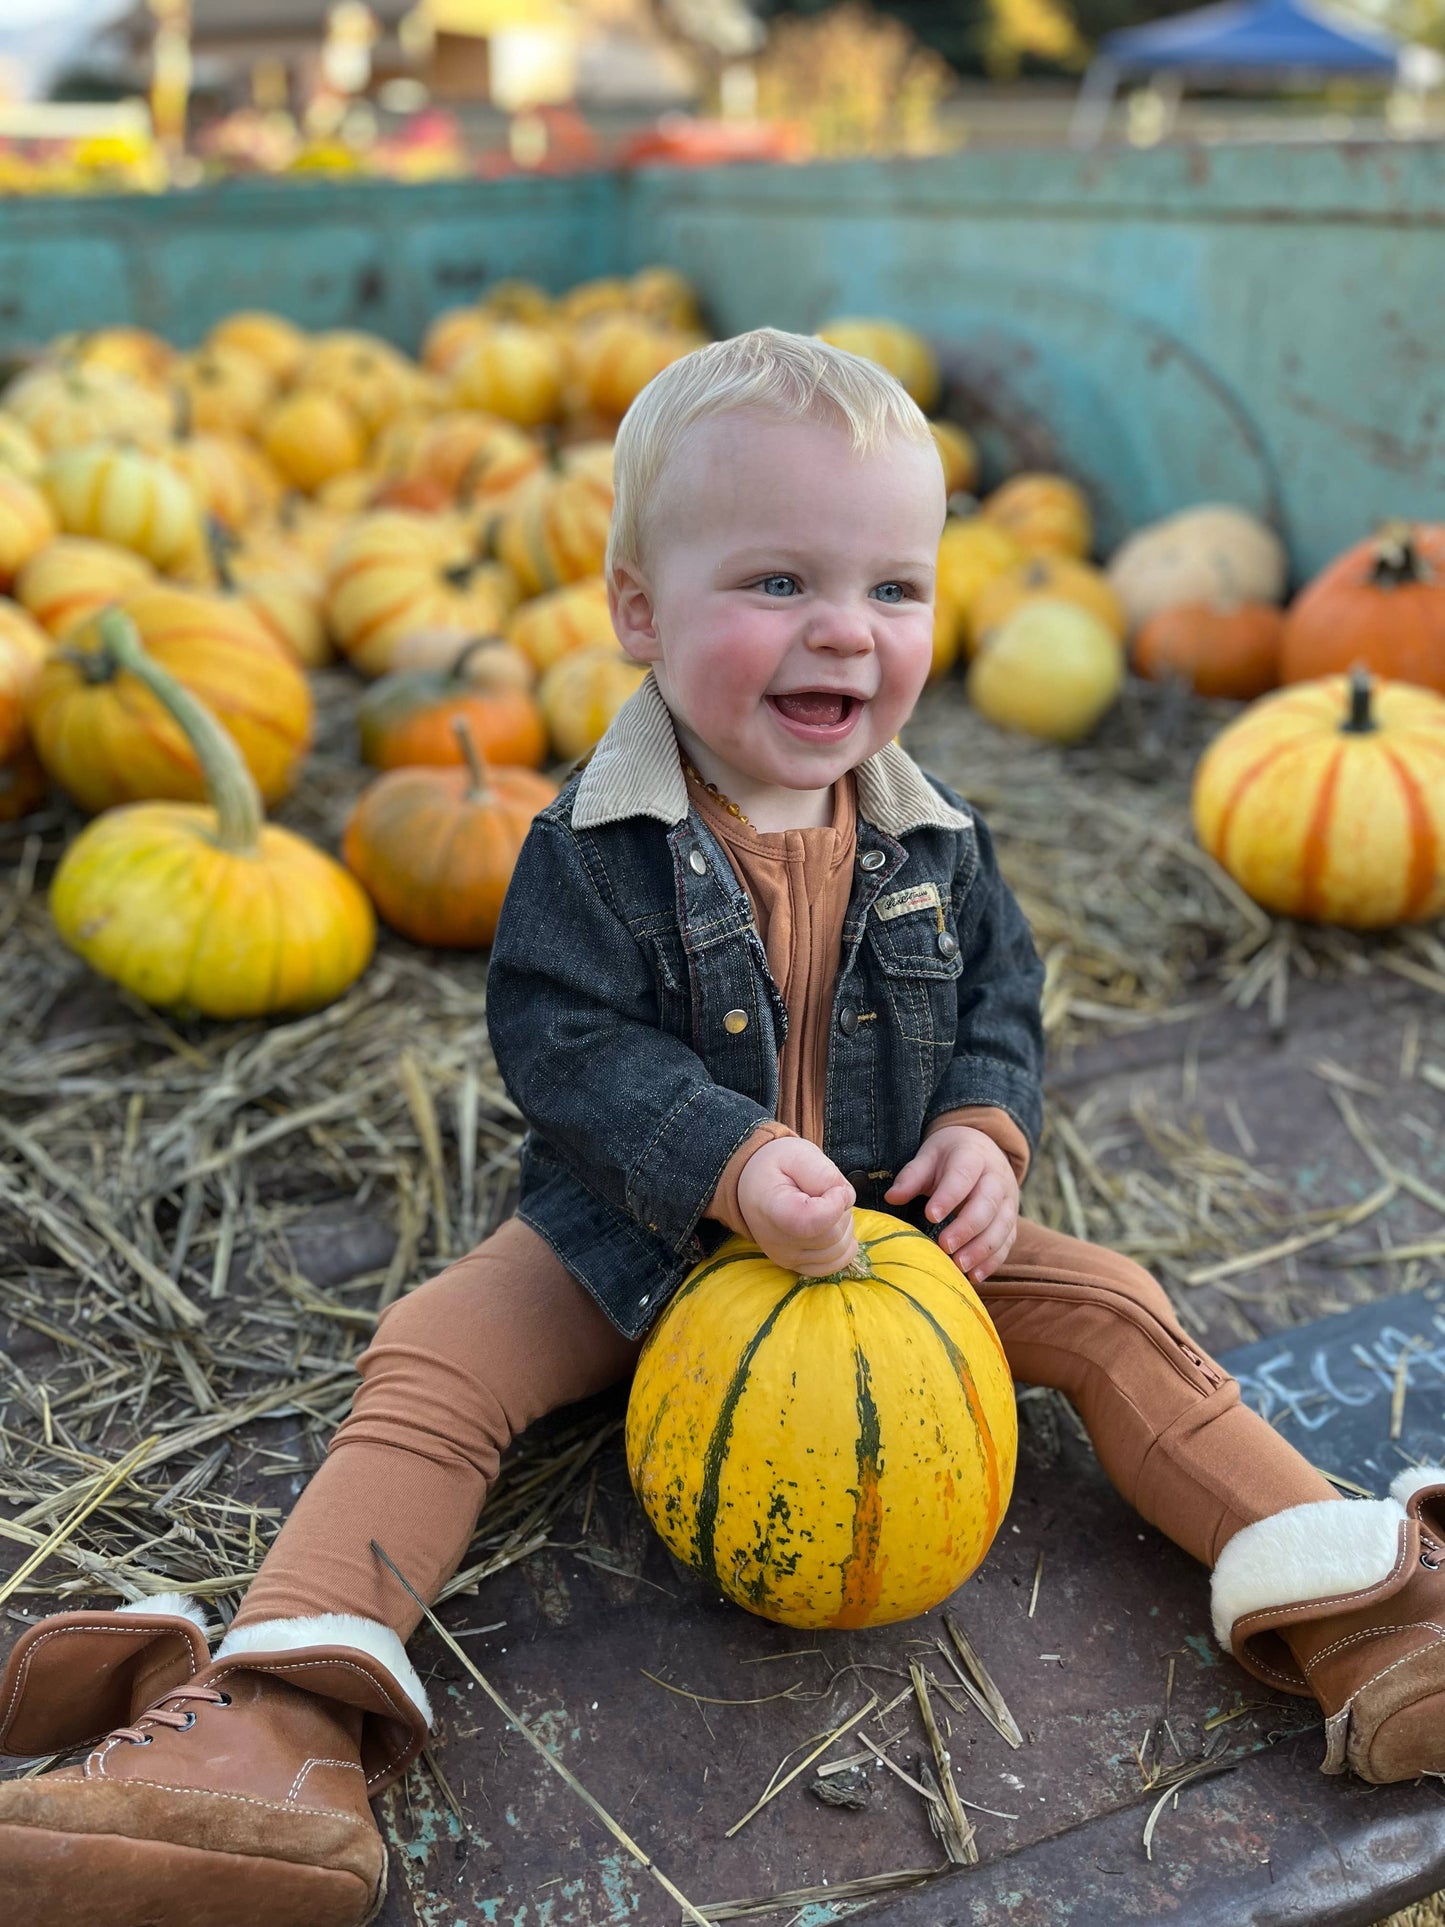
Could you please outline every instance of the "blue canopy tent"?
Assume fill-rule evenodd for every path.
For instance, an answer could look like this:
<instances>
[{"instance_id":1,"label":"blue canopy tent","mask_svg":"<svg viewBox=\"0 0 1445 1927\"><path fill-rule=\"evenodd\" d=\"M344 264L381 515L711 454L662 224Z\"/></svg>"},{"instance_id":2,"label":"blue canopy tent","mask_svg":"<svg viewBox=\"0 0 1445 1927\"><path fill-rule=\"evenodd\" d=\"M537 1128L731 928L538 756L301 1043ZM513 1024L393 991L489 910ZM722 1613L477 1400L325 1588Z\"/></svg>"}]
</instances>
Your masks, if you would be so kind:
<instances>
[{"instance_id":1,"label":"blue canopy tent","mask_svg":"<svg viewBox=\"0 0 1445 1927\"><path fill-rule=\"evenodd\" d=\"M1104 36L1082 85L1074 117L1074 140L1082 144L1099 137L1120 79L1133 75L1169 74L1215 84L1274 77L1309 78L1353 74L1405 80L1406 84L1432 84L1439 76L1439 57L1313 0L1224 0L1217 4Z\"/></svg>"}]
</instances>

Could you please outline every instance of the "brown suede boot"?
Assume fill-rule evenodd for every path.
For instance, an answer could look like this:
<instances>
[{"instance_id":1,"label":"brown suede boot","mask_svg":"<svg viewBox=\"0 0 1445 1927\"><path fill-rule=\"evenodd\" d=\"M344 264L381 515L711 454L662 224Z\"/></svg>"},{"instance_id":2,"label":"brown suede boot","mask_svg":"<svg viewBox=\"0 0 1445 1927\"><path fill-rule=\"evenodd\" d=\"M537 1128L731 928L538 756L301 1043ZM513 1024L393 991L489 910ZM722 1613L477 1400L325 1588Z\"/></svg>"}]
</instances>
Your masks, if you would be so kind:
<instances>
[{"instance_id":1,"label":"brown suede boot","mask_svg":"<svg viewBox=\"0 0 1445 1927\"><path fill-rule=\"evenodd\" d=\"M1326 1713L1326 1772L1343 1772L1347 1766L1369 1782L1388 1783L1445 1772L1445 1468L1431 1466L1398 1475L1387 1500L1304 1504L1245 1528L1225 1547L1214 1573L1215 1633L1249 1672L1272 1687L1315 1697Z\"/></svg>"},{"instance_id":2,"label":"brown suede boot","mask_svg":"<svg viewBox=\"0 0 1445 1927\"><path fill-rule=\"evenodd\" d=\"M264 1649L233 1650L158 1695L133 1721L112 1731L80 1765L0 1785L0 1887L28 1927L362 1927L379 1910L385 1891L386 1851L367 1802L401 1775L427 1737L425 1694L389 1629L332 1615L245 1630L272 1636ZM302 1629L368 1627L364 1645L304 1643ZM374 1654L389 1641L396 1647L406 1688Z\"/></svg>"}]
</instances>

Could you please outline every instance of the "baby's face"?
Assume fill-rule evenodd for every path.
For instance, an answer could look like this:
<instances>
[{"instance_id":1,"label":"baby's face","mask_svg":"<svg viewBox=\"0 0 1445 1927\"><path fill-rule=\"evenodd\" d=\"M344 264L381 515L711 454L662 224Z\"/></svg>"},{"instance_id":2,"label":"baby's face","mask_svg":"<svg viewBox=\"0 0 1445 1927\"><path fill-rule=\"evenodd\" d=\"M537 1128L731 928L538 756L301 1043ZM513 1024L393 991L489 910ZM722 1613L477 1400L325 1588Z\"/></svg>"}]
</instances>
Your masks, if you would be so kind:
<instances>
[{"instance_id":1,"label":"baby's face","mask_svg":"<svg viewBox=\"0 0 1445 1927\"><path fill-rule=\"evenodd\" d=\"M614 581L614 606L625 647L651 663L685 748L736 801L772 789L821 791L890 740L910 715L931 666L936 550L945 514L944 481L935 448L896 439L869 456L854 454L845 428L738 414L700 422L668 465L647 526L647 553L631 589Z\"/></svg>"}]
</instances>

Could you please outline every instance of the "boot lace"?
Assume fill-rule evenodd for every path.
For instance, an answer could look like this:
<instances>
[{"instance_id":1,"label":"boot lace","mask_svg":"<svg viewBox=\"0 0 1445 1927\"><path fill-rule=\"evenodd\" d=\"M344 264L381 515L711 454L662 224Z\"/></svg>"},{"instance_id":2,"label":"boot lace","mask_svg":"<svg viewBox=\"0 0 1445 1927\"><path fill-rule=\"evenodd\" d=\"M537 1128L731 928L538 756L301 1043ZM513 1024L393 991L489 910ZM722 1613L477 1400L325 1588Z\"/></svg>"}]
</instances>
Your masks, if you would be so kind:
<instances>
[{"instance_id":1,"label":"boot lace","mask_svg":"<svg viewBox=\"0 0 1445 1927\"><path fill-rule=\"evenodd\" d=\"M165 1703L147 1709L133 1725L114 1729L108 1737L112 1740L122 1740L135 1745L152 1744L153 1735L142 1730L143 1724L161 1725L175 1731L185 1731L194 1725L197 1717L194 1708L179 1706L175 1702L193 1701L218 1706L230 1706L231 1696L210 1687L180 1686L164 1696Z\"/></svg>"}]
</instances>

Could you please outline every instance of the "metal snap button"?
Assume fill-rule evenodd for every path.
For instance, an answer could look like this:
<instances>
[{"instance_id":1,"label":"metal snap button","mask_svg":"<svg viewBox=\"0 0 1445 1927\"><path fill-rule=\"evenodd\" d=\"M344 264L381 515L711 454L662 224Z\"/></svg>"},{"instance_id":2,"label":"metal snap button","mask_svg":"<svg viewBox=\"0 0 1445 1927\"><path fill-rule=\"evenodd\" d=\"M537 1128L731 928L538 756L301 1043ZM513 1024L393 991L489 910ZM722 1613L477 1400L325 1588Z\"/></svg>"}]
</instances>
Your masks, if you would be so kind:
<instances>
[{"instance_id":1,"label":"metal snap button","mask_svg":"<svg viewBox=\"0 0 1445 1927\"><path fill-rule=\"evenodd\" d=\"M939 934L936 941L937 951L945 958L950 958L955 955L959 947L958 942L951 932L945 931Z\"/></svg>"},{"instance_id":2,"label":"metal snap button","mask_svg":"<svg viewBox=\"0 0 1445 1927\"><path fill-rule=\"evenodd\" d=\"M729 1033L738 1034L745 1030L749 1020L746 1012L741 1009L733 1009L724 1014L723 1021L724 1027Z\"/></svg>"},{"instance_id":3,"label":"metal snap button","mask_svg":"<svg viewBox=\"0 0 1445 1927\"><path fill-rule=\"evenodd\" d=\"M887 860L886 853L876 849L871 849L864 852L859 859L860 866L863 870L871 872L882 868Z\"/></svg>"},{"instance_id":4,"label":"metal snap button","mask_svg":"<svg viewBox=\"0 0 1445 1927\"><path fill-rule=\"evenodd\" d=\"M690 854L688 860L689 866L693 873L699 876L706 874L708 869L707 860L699 850L694 849Z\"/></svg>"},{"instance_id":5,"label":"metal snap button","mask_svg":"<svg viewBox=\"0 0 1445 1927\"><path fill-rule=\"evenodd\" d=\"M850 1037L856 1032L859 1022L857 1009L850 1004L844 1006L841 1010L838 1017L838 1025L843 1034Z\"/></svg>"},{"instance_id":6,"label":"metal snap button","mask_svg":"<svg viewBox=\"0 0 1445 1927\"><path fill-rule=\"evenodd\" d=\"M868 1173L866 1169L860 1168L846 1171L844 1175L848 1183L857 1191L861 1190L868 1180Z\"/></svg>"}]
</instances>

